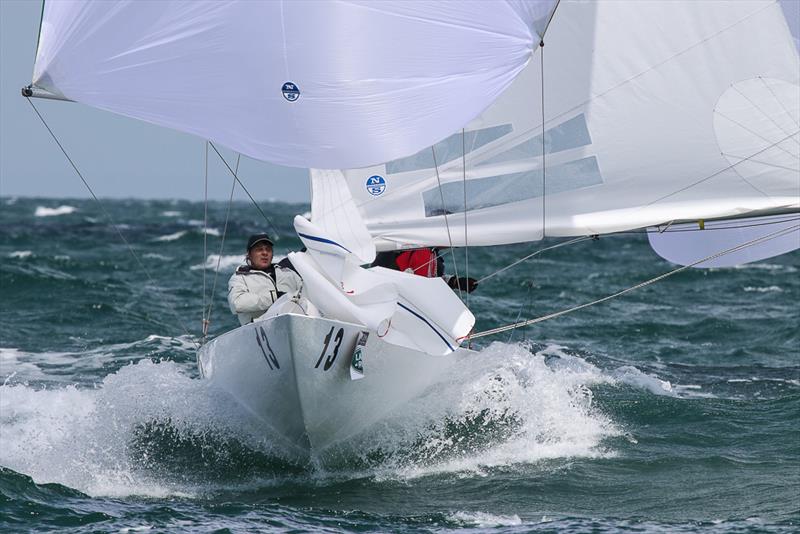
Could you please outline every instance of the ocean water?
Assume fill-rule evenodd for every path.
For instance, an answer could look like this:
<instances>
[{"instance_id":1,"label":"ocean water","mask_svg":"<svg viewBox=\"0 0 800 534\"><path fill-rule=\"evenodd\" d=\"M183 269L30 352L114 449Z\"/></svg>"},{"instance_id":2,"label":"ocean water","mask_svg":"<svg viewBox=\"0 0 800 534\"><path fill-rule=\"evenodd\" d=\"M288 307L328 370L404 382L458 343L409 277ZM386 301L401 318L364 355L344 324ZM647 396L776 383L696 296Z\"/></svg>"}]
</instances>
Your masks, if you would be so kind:
<instances>
[{"instance_id":1,"label":"ocean water","mask_svg":"<svg viewBox=\"0 0 800 534\"><path fill-rule=\"evenodd\" d=\"M800 518L800 254L795 253L734 269L692 270L601 305L481 341L444 383L357 437L304 465L277 456L270 440L227 396L198 377L194 348L204 302L213 302L211 334L224 332L237 324L224 303L227 277L241 259L246 235L258 231L278 231L277 256L300 246L291 228L292 215L308 211L308 205L261 204L278 229L272 230L251 205L235 203L224 249L219 252L227 205L211 203L209 232L203 230L203 204L180 201L108 200L104 204L148 272L138 265L94 201L69 199L3 199L0 206L0 531L115 532L720 532L798 532ZM643 234L626 234L559 248L484 282L469 299L480 330L560 310L601 297L672 269L651 251ZM469 251L469 276L482 277L553 241ZM459 250L460 275L467 269Z\"/></svg>"}]
</instances>

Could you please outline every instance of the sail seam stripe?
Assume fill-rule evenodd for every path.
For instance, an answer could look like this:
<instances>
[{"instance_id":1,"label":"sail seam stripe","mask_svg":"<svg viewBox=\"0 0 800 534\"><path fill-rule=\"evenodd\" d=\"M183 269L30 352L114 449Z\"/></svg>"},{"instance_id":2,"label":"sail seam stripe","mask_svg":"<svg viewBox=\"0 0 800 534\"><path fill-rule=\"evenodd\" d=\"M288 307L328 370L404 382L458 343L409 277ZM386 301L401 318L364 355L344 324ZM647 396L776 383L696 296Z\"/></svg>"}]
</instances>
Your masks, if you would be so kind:
<instances>
[{"instance_id":1,"label":"sail seam stripe","mask_svg":"<svg viewBox=\"0 0 800 534\"><path fill-rule=\"evenodd\" d=\"M351 251L342 245L334 241L329 239L298 232L298 236L302 238L306 238L311 240L323 243L335 245L349 253L353 253Z\"/></svg>"},{"instance_id":2,"label":"sail seam stripe","mask_svg":"<svg viewBox=\"0 0 800 534\"><path fill-rule=\"evenodd\" d=\"M408 307L398 301L398 305L402 308L410 313L422 321L427 325L438 335L451 351L455 350L450 344L444 336L424 317Z\"/></svg>"}]
</instances>

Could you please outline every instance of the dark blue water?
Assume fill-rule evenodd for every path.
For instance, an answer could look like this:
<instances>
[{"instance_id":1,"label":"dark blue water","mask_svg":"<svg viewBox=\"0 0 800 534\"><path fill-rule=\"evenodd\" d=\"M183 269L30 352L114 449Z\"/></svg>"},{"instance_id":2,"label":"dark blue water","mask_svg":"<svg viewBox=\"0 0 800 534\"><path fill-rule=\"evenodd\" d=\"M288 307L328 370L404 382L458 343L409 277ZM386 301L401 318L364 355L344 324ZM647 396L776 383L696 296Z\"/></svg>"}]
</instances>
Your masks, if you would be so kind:
<instances>
[{"instance_id":1,"label":"dark blue water","mask_svg":"<svg viewBox=\"0 0 800 534\"><path fill-rule=\"evenodd\" d=\"M735 269L691 270L615 300L527 328L480 340L478 355L465 358L447 382L358 437L306 465L297 465L275 454L269 437L229 399L197 377L193 343L199 331L204 287L211 296L226 205L211 205L207 251L203 253L203 204L178 201L106 200L106 205L150 274L145 274L91 200L1 198L0 213L0 530L79 532L244 532L277 531L440 532L454 530L517 532L797 532L800 522L800 256L796 253ZM601 297L672 269L651 251L643 234L631 234L560 247L484 283L469 299L480 330L560 310ZM236 203L213 297L212 334L236 326L225 302L225 286L250 233L269 229L253 206ZM481 277L553 241L470 251L470 276ZM307 205L262 204L279 229L276 254L300 247L291 227L292 215L307 211Z\"/></svg>"}]
</instances>

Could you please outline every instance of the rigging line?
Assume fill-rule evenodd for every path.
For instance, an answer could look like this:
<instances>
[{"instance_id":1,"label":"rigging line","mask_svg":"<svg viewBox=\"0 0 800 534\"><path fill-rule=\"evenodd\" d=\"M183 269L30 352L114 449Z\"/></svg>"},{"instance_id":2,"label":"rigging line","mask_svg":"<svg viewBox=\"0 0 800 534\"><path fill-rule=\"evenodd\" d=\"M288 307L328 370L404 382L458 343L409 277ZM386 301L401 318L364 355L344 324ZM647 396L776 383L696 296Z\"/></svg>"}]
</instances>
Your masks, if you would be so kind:
<instances>
[{"instance_id":1,"label":"rigging line","mask_svg":"<svg viewBox=\"0 0 800 534\"><path fill-rule=\"evenodd\" d=\"M726 119L736 125L740 128L768 143L772 142L772 141L747 126L723 113L715 109L714 113ZM783 134L787 134L787 137L782 140L790 139L798 134L799 130L797 130L792 133L788 134L782 129L779 128ZM781 146L776 146L790 156L795 158L795 154L791 151ZM796 139L794 142L800 144Z\"/></svg>"},{"instance_id":2,"label":"rigging line","mask_svg":"<svg viewBox=\"0 0 800 534\"><path fill-rule=\"evenodd\" d=\"M248 196L258 211L271 227L276 241L279 239L279 233L277 228L269 217L265 214L256 201L231 167L219 151L213 142L209 141L209 143L235 180L242 188Z\"/></svg>"},{"instance_id":3,"label":"rigging line","mask_svg":"<svg viewBox=\"0 0 800 534\"><path fill-rule=\"evenodd\" d=\"M697 228L677 228L669 230L665 229L662 231L655 231L645 230L645 233L656 233L661 234L665 233L688 232L703 232L719 230L724 230L746 228L771 225L780 224L797 220L800 221L800 216L788 216L788 218L778 220L747 224L719 227L707 227L703 229ZM641 232L618 232L615 234L621 234L625 233L632 234ZM705 224L709 224L707 220Z\"/></svg>"},{"instance_id":4,"label":"rigging line","mask_svg":"<svg viewBox=\"0 0 800 534\"><path fill-rule=\"evenodd\" d=\"M477 282L481 283L531 258L544 252L583 241L592 239L592 236L582 236L547 247L536 251L502 268L478 280Z\"/></svg>"},{"instance_id":5,"label":"rigging line","mask_svg":"<svg viewBox=\"0 0 800 534\"><path fill-rule=\"evenodd\" d=\"M114 229L125 244L137 263L153 286L157 293L161 293L158 285L150 274L129 242L124 236L118 226L114 223L113 219L105 206L96 195L84 177L66 151L35 105L29 97L25 97L64 155L108 220L110 225ZM199 346L180 317L171 306L168 308L182 328L187 336L197 349Z\"/></svg>"},{"instance_id":6,"label":"rigging line","mask_svg":"<svg viewBox=\"0 0 800 534\"><path fill-rule=\"evenodd\" d=\"M778 98L774 91L766 82L763 77L759 76L759 80L761 80L762 84L769 90L773 97L783 109L789 118L800 128L800 123L797 122L789 111L784 105L782 101Z\"/></svg>"},{"instance_id":7,"label":"rigging line","mask_svg":"<svg viewBox=\"0 0 800 534\"><path fill-rule=\"evenodd\" d=\"M468 237L467 214L468 216L467 195L466 172L465 129L462 127L462 170L463 168L462 178L464 201L464 236L465 258L465 277L469 280L469 258ZM470 295L467 291L466 300L466 304L468 308Z\"/></svg>"},{"instance_id":8,"label":"rigging line","mask_svg":"<svg viewBox=\"0 0 800 534\"><path fill-rule=\"evenodd\" d=\"M451 255L452 257L456 281L459 277L455 254L453 247L451 234L443 194L435 152L435 146L431 146L435 171L441 200L442 210L446 227ZM461 289L460 284L456 283L459 293L459 297L463 299L462 289Z\"/></svg>"},{"instance_id":9,"label":"rigging line","mask_svg":"<svg viewBox=\"0 0 800 534\"><path fill-rule=\"evenodd\" d=\"M694 187L719 175L733 168L742 163L751 159L781 143L794 135L792 134L778 141L773 144L762 149L738 162L734 163L715 172L710 175L700 179L677 190L667 194L641 206L644 207L653 205L665 199ZM754 189L769 198L772 196L768 195L756 187L748 181L739 175L739 177Z\"/></svg>"},{"instance_id":10,"label":"rigging line","mask_svg":"<svg viewBox=\"0 0 800 534\"><path fill-rule=\"evenodd\" d=\"M226 216L221 239L220 247L211 292L211 298L209 302L206 318L206 330L209 326L214 303L214 298L222 256L224 251L224 247L230 215L236 184L236 180L235 177L232 181L231 191L226 212ZM235 171L238 175L238 170L241 156L242 155L238 153L235 167ZM205 343L205 335L203 341Z\"/></svg>"},{"instance_id":11,"label":"rigging line","mask_svg":"<svg viewBox=\"0 0 800 534\"><path fill-rule=\"evenodd\" d=\"M540 60L541 94L542 140L542 239L544 239L546 234L545 228L546 224L546 153L545 120L545 99L544 95L545 91L544 78L544 42L542 38L540 42Z\"/></svg>"},{"instance_id":12,"label":"rigging line","mask_svg":"<svg viewBox=\"0 0 800 534\"><path fill-rule=\"evenodd\" d=\"M531 294L533 285L530 281L526 283L528 290L526 294L526 301L528 302L527 306L521 305L515 323L519 322L521 317L524 310L526 310L526 316L528 311L529 312L532 301ZM511 332L507 341L507 344L510 344L517 329L511 329Z\"/></svg>"},{"instance_id":13,"label":"rigging line","mask_svg":"<svg viewBox=\"0 0 800 534\"><path fill-rule=\"evenodd\" d=\"M208 141L206 140L205 144L204 167L204 225L203 248L203 255L201 264L203 267L203 286L202 309L202 341L204 341L207 335L208 323L205 316L206 308L206 270L204 265L207 260L208 217Z\"/></svg>"},{"instance_id":14,"label":"rigging line","mask_svg":"<svg viewBox=\"0 0 800 534\"><path fill-rule=\"evenodd\" d=\"M754 158L750 158L750 161L762 165L781 169L790 171L796 173L800 173L800 169L796 169L782 165L774 163L758 160ZM735 158L741 160L746 159L741 156L724 152L720 153L727 157Z\"/></svg>"},{"instance_id":15,"label":"rigging line","mask_svg":"<svg viewBox=\"0 0 800 534\"><path fill-rule=\"evenodd\" d=\"M768 120L784 134L788 133L775 119L775 118L766 113L763 109L750 98L734 85L732 85L731 88L748 101L762 116ZM800 141L794 140L796 144L800 144ZM784 112L788 113L784 107ZM751 132L757 135L759 135L754 132Z\"/></svg>"},{"instance_id":16,"label":"rigging line","mask_svg":"<svg viewBox=\"0 0 800 534\"><path fill-rule=\"evenodd\" d=\"M507 330L530 325L548 320L616 298L634 290L642 288L702 263L751 246L782 236L800 228L800 224L798 224L749 241L714 254L660 275L602 298L570 308L532 319L488 330L467 336L463 339L473 339L503 332Z\"/></svg>"}]
</instances>

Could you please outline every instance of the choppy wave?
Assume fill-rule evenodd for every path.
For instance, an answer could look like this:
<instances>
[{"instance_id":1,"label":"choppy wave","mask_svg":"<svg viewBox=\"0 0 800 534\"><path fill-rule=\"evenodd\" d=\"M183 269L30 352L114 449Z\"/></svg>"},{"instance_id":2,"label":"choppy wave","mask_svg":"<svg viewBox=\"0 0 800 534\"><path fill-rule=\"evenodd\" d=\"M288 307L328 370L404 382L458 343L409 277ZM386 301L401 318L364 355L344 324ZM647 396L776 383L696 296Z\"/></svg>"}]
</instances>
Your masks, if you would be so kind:
<instances>
[{"instance_id":1,"label":"choppy wave","mask_svg":"<svg viewBox=\"0 0 800 534\"><path fill-rule=\"evenodd\" d=\"M8 254L8 258L23 259L32 256L33 252L29 250L26 250L22 251L14 251Z\"/></svg>"},{"instance_id":2,"label":"choppy wave","mask_svg":"<svg viewBox=\"0 0 800 534\"><path fill-rule=\"evenodd\" d=\"M38 206L33 214L37 217L44 217L64 215L74 213L79 209L77 207L66 205L62 205L55 208L51 208L43 206Z\"/></svg>"},{"instance_id":3,"label":"choppy wave","mask_svg":"<svg viewBox=\"0 0 800 534\"><path fill-rule=\"evenodd\" d=\"M744 292L757 292L761 293L778 292L783 292L782 288L778 286L772 285L773 286L762 287L758 287L748 286L744 287Z\"/></svg>"},{"instance_id":4,"label":"choppy wave","mask_svg":"<svg viewBox=\"0 0 800 534\"><path fill-rule=\"evenodd\" d=\"M225 255L211 254L206 259L205 263L191 266L190 269L193 270L205 269L215 271L219 266L219 270L223 272L233 272L238 266L244 262L244 254Z\"/></svg>"},{"instance_id":5,"label":"choppy wave","mask_svg":"<svg viewBox=\"0 0 800 534\"><path fill-rule=\"evenodd\" d=\"M500 515L484 512L462 512L456 512L448 516L448 519L453 522L468 527L491 528L523 525L522 519L516 514L508 516Z\"/></svg>"},{"instance_id":6,"label":"choppy wave","mask_svg":"<svg viewBox=\"0 0 800 534\"><path fill-rule=\"evenodd\" d=\"M209 455L206 463L195 457L197 470L214 461L214 450L207 450L203 443L223 445L228 437L234 436L254 451L270 449L262 437L264 429L248 418L222 394L209 388L207 382L189 377L173 362L155 362L142 360L106 377L95 389L73 387L37 388L21 384L0 386L0 419L3 429L3 446L0 452L0 464L30 476L38 483L59 483L92 495L144 495L156 497L168 495L186 495L204 489L204 484L186 484L190 471L174 478L164 475L150 454L159 454L149 441L166 431L168 438L167 448L185 438L197 446L195 452ZM160 453L169 457L169 449Z\"/></svg>"},{"instance_id":7,"label":"choppy wave","mask_svg":"<svg viewBox=\"0 0 800 534\"><path fill-rule=\"evenodd\" d=\"M177 241L186 235L187 231L183 230L174 233L160 236L154 239L154 241L165 242Z\"/></svg>"},{"instance_id":8,"label":"choppy wave","mask_svg":"<svg viewBox=\"0 0 800 534\"><path fill-rule=\"evenodd\" d=\"M0 390L0 417L4 431L4 446L0 452L0 464L32 477L37 483L56 482L92 495L183 495L214 490L214 483L208 483L211 463L188 461L176 474L173 456L219 447L214 462L239 461L251 455L282 455L268 439L269 432L202 379L191 378L176 362L142 360L126 365L91 388L73 386L38 387L7 378ZM533 354L525 346L496 343L470 358L444 383L393 417L317 459L317 465L329 476L348 478L370 476L380 479L412 479L436 473L470 473L480 476L488 469L555 458L613 456L602 444L604 439L621 433L613 421L594 406L591 386L616 383L614 377L553 345ZM5 369L40 376L41 370L15 349L1 349ZM246 448L240 459L225 457L233 442ZM47 354L51 366L59 355ZM60 354L61 359L74 361L70 354Z\"/></svg>"}]
</instances>

